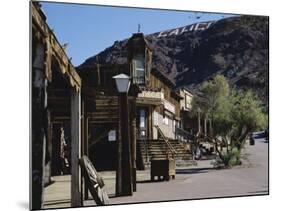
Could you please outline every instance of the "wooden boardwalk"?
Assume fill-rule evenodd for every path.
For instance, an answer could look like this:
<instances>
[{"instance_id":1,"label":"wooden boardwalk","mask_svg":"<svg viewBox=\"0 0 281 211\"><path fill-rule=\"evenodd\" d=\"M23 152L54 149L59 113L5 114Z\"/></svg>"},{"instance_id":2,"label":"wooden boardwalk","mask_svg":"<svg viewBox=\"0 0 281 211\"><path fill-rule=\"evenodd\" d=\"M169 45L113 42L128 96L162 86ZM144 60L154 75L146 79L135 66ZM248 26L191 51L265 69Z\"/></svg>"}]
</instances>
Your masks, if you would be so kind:
<instances>
[{"instance_id":1,"label":"wooden boardwalk","mask_svg":"<svg viewBox=\"0 0 281 211\"><path fill-rule=\"evenodd\" d=\"M58 176L52 177L52 179L53 183L48 186L44 189L44 207L45 209L54 208L59 208L70 207L71 205L70 201L71 195L71 176L69 175L65 175L63 176ZM115 174L114 170L109 172L99 172L100 174L103 178L105 184L106 192L107 192L109 196L114 196L115 192ZM95 203L92 199L90 205L94 205ZM89 197L91 200L91 195L89 191Z\"/></svg>"},{"instance_id":2,"label":"wooden boardwalk","mask_svg":"<svg viewBox=\"0 0 281 211\"><path fill-rule=\"evenodd\" d=\"M44 191L44 208L48 209L49 208L53 208L70 207L71 205L70 201L71 195L71 191L70 193L71 187L71 177L72 176L69 175L65 176L58 176L52 177L52 179L53 183L45 188Z\"/></svg>"},{"instance_id":3,"label":"wooden boardwalk","mask_svg":"<svg viewBox=\"0 0 281 211\"><path fill-rule=\"evenodd\" d=\"M52 208L61 208L70 207L71 203L70 202L70 194L71 180L71 176L69 175L65 175L67 176L58 176L52 177L52 179L53 183L48 186L44 189L44 207L45 209ZM115 172L113 171L105 171L103 172L99 172L99 173L102 177L105 184L105 189L110 198L115 196ZM147 171L138 171L137 174L137 179L138 181L142 181L149 180L150 176L149 170L145 170ZM95 205L95 202L91 199L91 195L89 192L89 198L90 200L84 201L84 206Z\"/></svg>"}]
</instances>

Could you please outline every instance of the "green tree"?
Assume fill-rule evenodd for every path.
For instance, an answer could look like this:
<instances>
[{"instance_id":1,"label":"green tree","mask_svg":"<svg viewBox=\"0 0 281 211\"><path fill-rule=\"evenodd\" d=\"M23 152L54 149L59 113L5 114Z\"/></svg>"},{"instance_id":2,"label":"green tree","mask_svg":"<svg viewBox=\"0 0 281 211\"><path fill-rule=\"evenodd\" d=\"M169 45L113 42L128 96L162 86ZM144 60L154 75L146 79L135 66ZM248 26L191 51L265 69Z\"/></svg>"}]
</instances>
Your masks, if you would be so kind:
<instances>
[{"instance_id":1,"label":"green tree","mask_svg":"<svg viewBox=\"0 0 281 211\"><path fill-rule=\"evenodd\" d=\"M242 149L249 134L255 131L266 127L267 120L266 115L262 110L261 103L251 91L246 91L231 89L225 77L221 75L217 75L212 81L204 82L200 89L200 94L192 99L192 109L193 113L198 113L199 110L202 116L210 121L211 131L207 138L208 140L213 142L221 160L226 167L229 167L241 163L240 157Z\"/></svg>"}]
</instances>

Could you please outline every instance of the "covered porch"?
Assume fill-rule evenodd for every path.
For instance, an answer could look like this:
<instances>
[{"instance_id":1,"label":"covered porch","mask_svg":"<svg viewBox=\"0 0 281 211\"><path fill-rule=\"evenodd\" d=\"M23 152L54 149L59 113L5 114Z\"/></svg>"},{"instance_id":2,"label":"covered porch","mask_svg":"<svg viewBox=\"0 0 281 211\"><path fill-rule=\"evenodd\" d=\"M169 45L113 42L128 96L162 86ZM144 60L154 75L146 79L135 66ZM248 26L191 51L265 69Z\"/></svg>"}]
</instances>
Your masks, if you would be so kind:
<instances>
[{"instance_id":1,"label":"covered porch","mask_svg":"<svg viewBox=\"0 0 281 211\"><path fill-rule=\"evenodd\" d=\"M43 209L47 196L46 194L48 186L54 182L53 177L63 177L63 175L69 175L69 184L68 193L72 207L81 206L82 202L81 197L82 182L79 164L79 159L82 153L81 130L81 79L65 53L65 49L60 45L52 31L47 25L45 15L40 9L40 5L35 2L31 4L32 16L32 52L31 71L32 115L32 125L31 130L32 138L31 142L32 146L31 151L31 186L32 188L30 197L31 201L31 209Z\"/></svg>"}]
</instances>

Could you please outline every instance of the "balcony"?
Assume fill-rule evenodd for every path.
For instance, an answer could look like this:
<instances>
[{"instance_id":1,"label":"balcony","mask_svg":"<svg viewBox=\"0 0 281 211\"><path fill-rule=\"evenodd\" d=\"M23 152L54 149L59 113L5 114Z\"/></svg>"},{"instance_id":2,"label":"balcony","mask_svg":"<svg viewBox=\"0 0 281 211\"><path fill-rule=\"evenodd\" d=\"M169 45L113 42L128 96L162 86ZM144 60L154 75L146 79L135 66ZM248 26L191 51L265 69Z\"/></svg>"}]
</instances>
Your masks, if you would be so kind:
<instances>
[{"instance_id":1,"label":"balcony","mask_svg":"<svg viewBox=\"0 0 281 211\"><path fill-rule=\"evenodd\" d=\"M161 105L162 103L162 99L164 99L164 94L160 91L145 89L147 90L142 90L141 93L138 94L137 100L137 104L150 105Z\"/></svg>"},{"instance_id":2,"label":"balcony","mask_svg":"<svg viewBox=\"0 0 281 211\"><path fill-rule=\"evenodd\" d=\"M139 96L137 97L147 98L160 99L164 99L164 93L163 93L160 91L152 91L146 90L148 91L143 91L137 95Z\"/></svg>"},{"instance_id":3,"label":"balcony","mask_svg":"<svg viewBox=\"0 0 281 211\"><path fill-rule=\"evenodd\" d=\"M164 99L163 100L164 109L165 109L174 114L175 114L175 105L174 105L168 101Z\"/></svg>"}]
</instances>

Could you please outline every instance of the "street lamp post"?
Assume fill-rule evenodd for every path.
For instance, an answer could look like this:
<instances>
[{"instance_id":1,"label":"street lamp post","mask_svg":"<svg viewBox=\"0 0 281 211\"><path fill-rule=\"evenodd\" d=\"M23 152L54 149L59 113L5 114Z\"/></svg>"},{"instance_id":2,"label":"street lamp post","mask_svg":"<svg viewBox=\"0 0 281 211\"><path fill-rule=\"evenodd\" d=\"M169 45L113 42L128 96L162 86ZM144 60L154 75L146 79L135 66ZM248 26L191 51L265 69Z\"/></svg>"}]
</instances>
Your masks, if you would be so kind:
<instances>
[{"instance_id":1,"label":"street lamp post","mask_svg":"<svg viewBox=\"0 0 281 211\"><path fill-rule=\"evenodd\" d=\"M113 77L115 79L118 92L119 92L119 119L120 117L119 123L120 133L117 145L118 155L117 169L116 176L116 196L127 196L133 194L132 181L132 169L131 152L130 133L129 129L128 112L128 98L127 96L130 85L130 78L124 74L120 74Z\"/></svg>"}]
</instances>

